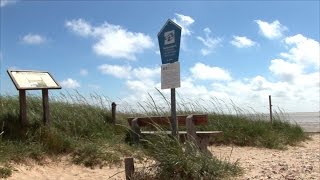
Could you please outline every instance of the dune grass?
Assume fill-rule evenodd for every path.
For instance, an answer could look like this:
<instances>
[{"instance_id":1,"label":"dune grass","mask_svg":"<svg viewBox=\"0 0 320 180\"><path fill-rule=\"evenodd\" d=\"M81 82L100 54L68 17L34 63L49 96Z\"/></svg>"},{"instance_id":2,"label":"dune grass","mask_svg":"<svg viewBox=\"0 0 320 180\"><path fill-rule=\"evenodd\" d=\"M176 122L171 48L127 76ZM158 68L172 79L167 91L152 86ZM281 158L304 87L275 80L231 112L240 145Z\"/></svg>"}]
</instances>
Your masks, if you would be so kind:
<instances>
[{"instance_id":1,"label":"dune grass","mask_svg":"<svg viewBox=\"0 0 320 180\"><path fill-rule=\"evenodd\" d=\"M28 95L27 102L27 108L29 124L26 128L22 128L19 122L19 102L17 96L0 96L0 164L11 161L22 162L29 158L40 161L47 156L54 156L63 154L70 155L72 162L89 167L101 166L113 164L120 164L124 156L132 156L138 158L145 156L155 160L157 167L152 169L152 174L139 171L134 179L141 179L151 177L155 179L172 179L176 178L185 179L217 179L227 176L234 176L242 171L237 164L232 164L218 160L201 153L195 149L188 155L185 151L185 146L174 139L163 136L148 140L144 144L136 146L130 146L128 134L129 129L126 121L126 117L138 115L135 110L127 110L117 113L117 126L111 123L110 101L106 103L106 98L94 94L88 99L77 93L75 95L67 94L61 94L56 97L50 97L50 108L51 124L50 128L42 125L42 102L40 97ZM239 113L239 109L233 106L232 107L237 113L225 114L215 106L211 109L205 108L198 103L194 104L182 101L177 106L178 114L209 113L209 125L199 129L210 130L220 130L224 131L223 137L216 139L215 142L225 144L234 144L242 146L252 146L283 149L288 145L292 145L305 139L306 135L298 125L294 125L282 120L280 116L275 117L273 124L261 118L257 115L253 118L245 113ZM145 105L139 104L145 115L169 115L168 102L163 95L164 107L159 107L150 94L150 101ZM9 174L5 168L2 175Z\"/></svg>"},{"instance_id":2,"label":"dune grass","mask_svg":"<svg viewBox=\"0 0 320 180\"><path fill-rule=\"evenodd\" d=\"M215 140L216 143L229 144L233 144L241 146L248 146L263 147L275 149L284 149L288 145L294 145L299 142L305 140L307 137L300 126L296 124L292 124L287 121L280 119L280 116L273 119L273 123L270 123L269 121L262 117L257 116L253 118L248 116L233 115L219 114L209 116L210 121L209 125L203 128L209 130L220 130L224 132L224 135Z\"/></svg>"},{"instance_id":3,"label":"dune grass","mask_svg":"<svg viewBox=\"0 0 320 180\"><path fill-rule=\"evenodd\" d=\"M149 167L145 167L142 169L137 171L133 179L213 179L220 179L234 176L239 175L242 171L237 162L233 163L228 162L219 160L215 157L210 154L202 153L197 146L191 142L181 143L177 138L168 136L166 133L160 133L152 136L147 137L141 141L142 146L146 153L146 155L156 162ZM158 130L162 130L158 128Z\"/></svg>"},{"instance_id":4,"label":"dune grass","mask_svg":"<svg viewBox=\"0 0 320 180\"><path fill-rule=\"evenodd\" d=\"M73 154L74 162L79 163L83 161L85 165L97 164L99 163L91 163L83 157L87 154L94 159L101 159L115 163L120 161L121 154L117 153L111 156L109 151L112 151L112 147L102 151L101 146L116 147L115 144L123 143L126 136L127 128L121 126L109 124L111 118L111 114L109 110L96 105L90 105L87 103L79 103L79 100L70 102L52 100L50 104L51 122L50 128L42 125L42 109L41 98L34 96L28 97L27 104L28 119L29 123L25 130L21 131L21 127L19 121L19 111L18 98L10 96L1 96L0 124L2 125L0 131L3 132L0 138L0 162L11 160L19 161L20 159L31 158L40 160L45 155ZM101 161L92 160L96 162ZM90 155L95 154L95 156Z\"/></svg>"},{"instance_id":5,"label":"dune grass","mask_svg":"<svg viewBox=\"0 0 320 180\"><path fill-rule=\"evenodd\" d=\"M5 178L3 179L10 177L12 173L12 172L11 168L5 167L0 167L0 178Z\"/></svg>"}]
</instances>

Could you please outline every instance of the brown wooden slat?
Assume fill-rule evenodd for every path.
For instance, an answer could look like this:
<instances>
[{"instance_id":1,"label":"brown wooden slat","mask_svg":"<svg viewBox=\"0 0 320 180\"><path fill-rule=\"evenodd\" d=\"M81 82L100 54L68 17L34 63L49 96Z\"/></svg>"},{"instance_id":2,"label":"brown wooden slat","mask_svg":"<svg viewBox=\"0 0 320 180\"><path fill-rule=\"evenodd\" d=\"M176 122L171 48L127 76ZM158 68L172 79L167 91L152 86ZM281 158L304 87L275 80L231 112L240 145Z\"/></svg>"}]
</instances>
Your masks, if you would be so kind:
<instances>
[{"instance_id":1,"label":"brown wooden slat","mask_svg":"<svg viewBox=\"0 0 320 180\"><path fill-rule=\"evenodd\" d=\"M170 123L170 118L172 117L157 116L153 116L151 117L138 117L138 124L140 127L143 126L149 126L152 124L165 125L169 125ZM194 124L196 125L200 125L207 124L208 122L208 115L206 114L196 114L194 115L193 116ZM185 115L178 115L177 118L178 124L181 126L185 126L186 124L186 120L187 116ZM135 117L130 117L128 118L127 119L130 126L131 126L131 123L134 118Z\"/></svg>"}]
</instances>

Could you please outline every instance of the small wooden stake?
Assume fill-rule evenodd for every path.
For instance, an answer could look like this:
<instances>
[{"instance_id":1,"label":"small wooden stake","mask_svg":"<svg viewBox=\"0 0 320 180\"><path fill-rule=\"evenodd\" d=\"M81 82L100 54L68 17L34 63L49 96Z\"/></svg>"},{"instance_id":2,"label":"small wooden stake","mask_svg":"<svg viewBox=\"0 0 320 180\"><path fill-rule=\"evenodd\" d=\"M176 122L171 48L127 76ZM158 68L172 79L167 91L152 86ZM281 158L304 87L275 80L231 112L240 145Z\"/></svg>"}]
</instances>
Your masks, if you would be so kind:
<instances>
[{"instance_id":1,"label":"small wooden stake","mask_svg":"<svg viewBox=\"0 0 320 180\"><path fill-rule=\"evenodd\" d=\"M42 89L42 93L43 105L43 121L44 125L50 126L50 119L49 102L48 93L48 89Z\"/></svg>"},{"instance_id":2,"label":"small wooden stake","mask_svg":"<svg viewBox=\"0 0 320 180\"><path fill-rule=\"evenodd\" d=\"M134 173L134 162L132 157L128 157L124 159L125 163L125 170L126 180L131 180Z\"/></svg>"},{"instance_id":3,"label":"small wooden stake","mask_svg":"<svg viewBox=\"0 0 320 180\"><path fill-rule=\"evenodd\" d=\"M19 94L20 110L20 122L22 127L24 127L28 125L27 112L26 94L26 90L19 90Z\"/></svg>"},{"instance_id":4,"label":"small wooden stake","mask_svg":"<svg viewBox=\"0 0 320 180\"><path fill-rule=\"evenodd\" d=\"M272 106L271 99L271 95L269 95L269 104L270 118L270 122L273 123L272 112Z\"/></svg>"},{"instance_id":5,"label":"small wooden stake","mask_svg":"<svg viewBox=\"0 0 320 180\"><path fill-rule=\"evenodd\" d=\"M116 120L116 103L114 102L112 102L112 123L115 124Z\"/></svg>"}]
</instances>

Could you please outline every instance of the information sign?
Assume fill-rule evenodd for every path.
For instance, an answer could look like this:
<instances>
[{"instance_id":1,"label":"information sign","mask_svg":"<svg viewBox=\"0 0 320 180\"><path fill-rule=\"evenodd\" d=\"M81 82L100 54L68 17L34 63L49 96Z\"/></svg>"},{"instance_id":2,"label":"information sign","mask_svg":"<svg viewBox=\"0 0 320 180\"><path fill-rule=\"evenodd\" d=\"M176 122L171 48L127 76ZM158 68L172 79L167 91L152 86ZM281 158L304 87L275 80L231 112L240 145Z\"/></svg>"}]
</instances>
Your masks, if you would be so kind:
<instances>
[{"instance_id":1,"label":"information sign","mask_svg":"<svg viewBox=\"0 0 320 180\"><path fill-rule=\"evenodd\" d=\"M173 63L178 61L179 59L180 42L181 38L181 27L169 19L165 24L158 34L158 39L160 51L161 56L162 64Z\"/></svg>"},{"instance_id":2,"label":"information sign","mask_svg":"<svg viewBox=\"0 0 320 180\"><path fill-rule=\"evenodd\" d=\"M14 84L18 90L25 90L44 89L61 89L60 85L56 82L50 74L49 72L34 71L18 70L8 70L8 73Z\"/></svg>"},{"instance_id":3,"label":"information sign","mask_svg":"<svg viewBox=\"0 0 320 180\"><path fill-rule=\"evenodd\" d=\"M165 89L176 88L180 87L180 63L178 62L174 62L176 63L164 64L161 67L161 89Z\"/></svg>"}]
</instances>

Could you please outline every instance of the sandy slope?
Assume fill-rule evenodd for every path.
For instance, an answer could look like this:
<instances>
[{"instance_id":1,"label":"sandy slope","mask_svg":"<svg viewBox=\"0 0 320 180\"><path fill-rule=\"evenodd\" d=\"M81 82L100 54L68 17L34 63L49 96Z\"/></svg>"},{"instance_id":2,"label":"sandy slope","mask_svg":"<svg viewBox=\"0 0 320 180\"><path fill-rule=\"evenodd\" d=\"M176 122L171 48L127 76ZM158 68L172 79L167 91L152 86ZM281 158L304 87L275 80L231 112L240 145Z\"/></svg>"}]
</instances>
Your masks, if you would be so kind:
<instances>
[{"instance_id":1,"label":"sandy slope","mask_svg":"<svg viewBox=\"0 0 320 180\"><path fill-rule=\"evenodd\" d=\"M228 160L232 162L238 161L245 170L245 174L237 179L289 179L315 179L320 180L320 134L316 134L312 136L312 140L304 142L300 146L290 147L286 151L264 149L262 148L240 147L220 146L211 146L209 149L219 158ZM26 180L35 179L33 180L55 179L59 180L86 179L110 179L125 179L123 171L125 167L107 167L92 169L74 165L63 159L56 161L49 161L44 165L41 166L31 162L27 165L13 165L16 170L14 171L12 176L8 179Z\"/></svg>"}]
</instances>

